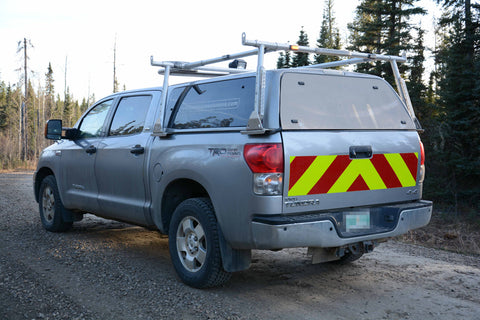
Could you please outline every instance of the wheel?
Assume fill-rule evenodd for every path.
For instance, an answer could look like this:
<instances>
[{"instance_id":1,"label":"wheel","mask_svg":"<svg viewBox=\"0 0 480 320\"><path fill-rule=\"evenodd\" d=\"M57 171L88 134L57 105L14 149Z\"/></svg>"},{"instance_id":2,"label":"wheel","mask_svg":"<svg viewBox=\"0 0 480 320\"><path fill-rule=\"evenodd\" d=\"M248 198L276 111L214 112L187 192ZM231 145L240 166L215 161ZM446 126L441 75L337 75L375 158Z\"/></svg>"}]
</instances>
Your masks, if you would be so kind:
<instances>
[{"instance_id":1,"label":"wheel","mask_svg":"<svg viewBox=\"0 0 480 320\"><path fill-rule=\"evenodd\" d=\"M60 198L56 181L54 176L51 175L44 178L39 189L39 211L42 224L45 229L52 232L62 232L72 228L72 222L64 222L63 215L64 208Z\"/></svg>"},{"instance_id":2,"label":"wheel","mask_svg":"<svg viewBox=\"0 0 480 320\"><path fill-rule=\"evenodd\" d=\"M231 275L223 269L220 248L219 238L216 219L211 201L206 198L192 198L184 201L175 209L170 223L169 232L169 249L173 265L178 275L185 284L197 288L204 288L218 286L229 280Z\"/></svg>"}]
</instances>

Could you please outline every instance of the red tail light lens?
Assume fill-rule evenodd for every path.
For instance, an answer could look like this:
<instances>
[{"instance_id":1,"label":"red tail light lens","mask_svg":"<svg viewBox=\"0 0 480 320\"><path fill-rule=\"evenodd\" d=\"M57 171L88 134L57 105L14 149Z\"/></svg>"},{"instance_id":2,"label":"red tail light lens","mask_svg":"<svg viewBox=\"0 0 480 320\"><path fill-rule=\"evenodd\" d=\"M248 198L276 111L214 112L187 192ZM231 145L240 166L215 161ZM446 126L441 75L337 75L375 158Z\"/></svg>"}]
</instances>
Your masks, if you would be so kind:
<instances>
[{"instance_id":1,"label":"red tail light lens","mask_svg":"<svg viewBox=\"0 0 480 320\"><path fill-rule=\"evenodd\" d=\"M244 146L244 157L249 167L253 173L283 173L284 169L284 165L283 152L282 144L278 143L279 144L248 144Z\"/></svg>"},{"instance_id":2,"label":"red tail light lens","mask_svg":"<svg viewBox=\"0 0 480 320\"><path fill-rule=\"evenodd\" d=\"M420 141L421 160L421 164L423 167L425 160L425 155L424 146L422 142Z\"/></svg>"}]
</instances>

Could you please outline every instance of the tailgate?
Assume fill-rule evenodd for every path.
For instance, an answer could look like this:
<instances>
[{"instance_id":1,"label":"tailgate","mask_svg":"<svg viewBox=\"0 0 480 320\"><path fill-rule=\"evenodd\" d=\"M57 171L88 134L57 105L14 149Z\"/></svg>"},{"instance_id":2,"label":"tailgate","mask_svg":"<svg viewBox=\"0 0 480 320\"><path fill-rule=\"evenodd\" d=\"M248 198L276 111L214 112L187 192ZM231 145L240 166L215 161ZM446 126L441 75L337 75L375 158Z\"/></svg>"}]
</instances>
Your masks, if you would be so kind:
<instances>
[{"instance_id":1,"label":"tailgate","mask_svg":"<svg viewBox=\"0 0 480 320\"><path fill-rule=\"evenodd\" d=\"M285 160L284 213L290 213L375 205L419 199L421 195L420 172L420 141L413 122L406 108L390 85L381 78L368 76L293 72L285 72L281 77L280 112Z\"/></svg>"},{"instance_id":2,"label":"tailgate","mask_svg":"<svg viewBox=\"0 0 480 320\"><path fill-rule=\"evenodd\" d=\"M296 131L283 133L285 160L284 213L302 212L374 205L420 199L421 187L418 183L420 164L420 147L417 132L407 131L361 132Z\"/></svg>"}]
</instances>

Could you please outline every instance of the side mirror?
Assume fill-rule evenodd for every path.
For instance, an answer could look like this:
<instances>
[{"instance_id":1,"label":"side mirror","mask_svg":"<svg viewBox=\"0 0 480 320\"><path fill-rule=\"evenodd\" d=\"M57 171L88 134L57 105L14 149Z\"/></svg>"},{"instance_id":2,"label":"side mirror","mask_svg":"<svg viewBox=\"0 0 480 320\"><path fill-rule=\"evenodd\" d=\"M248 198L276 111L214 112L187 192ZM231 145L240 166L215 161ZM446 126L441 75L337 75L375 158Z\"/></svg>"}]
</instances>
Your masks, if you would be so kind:
<instances>
[{"instance_id":1,"label":"side mirror","mask_svg":"<svg viewBox=\"0 0 480 320\"><path fill-rule=\"evenodd\" d=\"M60 140L62 137L62 120L58 119L51 119L46 123L45 128L45 137L46 139L55 140Z\"/></svg>"},{"instance_id":2,"label":"side mirror","mask_svg":"<svg viewBox=\"0 0 480 320\"><path fill-rule=\"evenodd\" d=\"M79 134L79 130L75 128L63 128L62 125L62 120L58 119L51 119L46 123L45 128L45 137L46 139L55 140L59 140L64 138L66 139L73 140L77 138Z\"/></svg>"}]
</instances>

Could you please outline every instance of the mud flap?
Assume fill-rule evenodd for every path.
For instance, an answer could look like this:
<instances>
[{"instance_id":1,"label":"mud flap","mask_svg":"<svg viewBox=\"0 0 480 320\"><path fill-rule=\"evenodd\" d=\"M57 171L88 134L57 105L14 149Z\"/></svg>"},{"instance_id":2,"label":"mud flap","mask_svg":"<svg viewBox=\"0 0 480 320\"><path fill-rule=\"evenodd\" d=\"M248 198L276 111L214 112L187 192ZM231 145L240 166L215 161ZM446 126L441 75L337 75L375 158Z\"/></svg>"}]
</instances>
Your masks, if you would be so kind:
<instances>
[{"instance_id":1,"label":"mud flap","mask_svg":"<svg viewBox=\"0 0 480 320\"><path fill-rule=\"evenodd\" d=\"M65 208L63 208L62 213L62 217L64 222L77 222L82 220L83 218L83 214L74 212Z\"/></svg>"},{"instance_id":2,"label":"mud flap","mask_svg":"<svg viewBox=\"0 0 480 320\"><path fill-rule=\"evenodd\" d=\"M312 247L308 247L307 255L311 255L312 259L312 264L317 264L332 261L338 260L339 258L340 257L336 256L336 252L335 248L330 248Z\"/></svg>"},{"instance_id":3,"label":"mud flap","mask_svg":"<svg viewBox=\"0 0 480 320\"><path fill-rule=\"evenodd\" d=\"M249 249L244 250L234 249L228 244L224 237L220 227L218 227L219 240L223 267L225 271L230 272L235 272L245 270L249 268L251 261L251 250Z\"/></svg>"}]
</instances>

